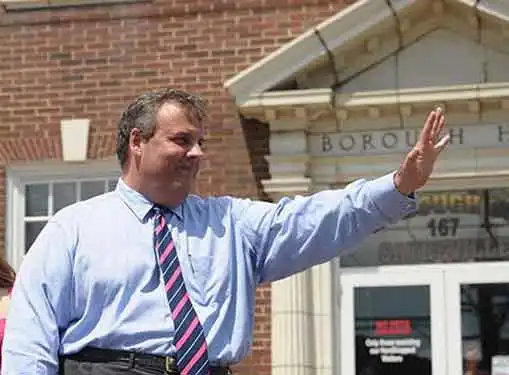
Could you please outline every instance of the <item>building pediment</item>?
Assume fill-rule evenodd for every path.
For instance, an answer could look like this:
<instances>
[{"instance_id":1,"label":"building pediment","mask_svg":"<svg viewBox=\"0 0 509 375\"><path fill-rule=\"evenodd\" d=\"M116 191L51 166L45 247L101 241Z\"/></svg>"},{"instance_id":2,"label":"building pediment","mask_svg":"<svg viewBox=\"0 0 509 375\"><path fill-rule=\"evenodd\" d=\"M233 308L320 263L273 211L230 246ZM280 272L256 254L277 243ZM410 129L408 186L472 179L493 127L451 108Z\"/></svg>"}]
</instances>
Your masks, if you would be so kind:
<instances>
[{"instance_id":1,"label":"building pediment","mask_svg":"<svg viewBox=\"0 0 509 375\"><path fill-rule=\"evenodd\" d=\"M391 55L380 54L374 63L370 63L364 72L347 74L343 80L336 85L337 93L343 93L366 92L384 90L402 90L441 87L452 87L490 83L509 82L509 39L499 46L494 46L487 43L481 44L472 37L460 33L460 30L451 30L443 25L419 37L417 41L408 45L403 49ZM314 89L323 73L319 71L311 71L305 79L301 78L302 84ZM357 61L352 61L353 66L362 65L362 57Z\"/></svg>"},{"instance_id":2,"label":"building pediment","mask_svg":"<svg viewBox=\"0 0 509 375\"><path fill-rule=\"evenodd\" d=\"M445 91L461 88L471 89L475 85L509 83L509 72L507 68L509 60L509 2L502 0L402 0L380 1L365 0L357 2L294 40L231 79L225 83L235 97L240 108L248 111L257 108L284 107L285 103L314 107L331 104L335 108L347 105L361 95L375 97L377 92L404 98L406 91L412 94L406 99L414 100L416 91L441 88Z\"/></svg>"}]
</instances>

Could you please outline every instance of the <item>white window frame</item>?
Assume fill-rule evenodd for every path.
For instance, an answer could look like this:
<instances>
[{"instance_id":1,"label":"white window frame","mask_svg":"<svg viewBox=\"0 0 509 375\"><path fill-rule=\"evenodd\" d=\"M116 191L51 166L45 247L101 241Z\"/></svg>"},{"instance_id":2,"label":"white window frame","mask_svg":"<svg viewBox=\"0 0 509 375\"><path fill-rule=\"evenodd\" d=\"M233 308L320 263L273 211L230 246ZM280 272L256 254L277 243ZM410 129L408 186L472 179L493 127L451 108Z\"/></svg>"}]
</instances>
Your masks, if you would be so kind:
<instances>
[{"instance_id":1,"label":"white window frame","mask_svg":"<svg viewBox=\"0 0 509 375\"><path fill-rule=\"evenodd\" d=\"M464 350L462 336L461 295L461 286L467 284L504 284L508 282L509 262L505 262L493 262L481 264L462 264L455 267L448 267L444 277L445 289L445 298L447 305L446 326L446 330L448 361L448 374L460 374L464 371L462 361L464 357Z\"/></svg>"},{"instance_id":2,"label":"white window frame","mask_svg":"<svg viewBox=\"0 0 509 375\"><path fill-rule=\"evenodd\" d=\"M342 330L340 334L341 352L340 374L356 374L355 353L355 346L351 345L355 342L355 316L354 289L361 287L376 287L389 286L393 287L422 286L429 287L430 303L430 317L431 351L430 356L432 368L432 374L447 374L447 349L444 334L446 330L446 317L455 315L453 314L446 315L443 292L444 288L444 267L432 265L424 265L419 268L423 272L416 272L416 267L408 266L390 266L372 267L355 272L349 271L343 272L340 276L341 293L340 312L339 318L341 323Z\"/></svg>"},{"instance_id":3,"label":"white window frame","mask_svg":"<svg viewBox=\"0 0 509 375\"><path fill-rule=\"evenodd\" d=\"M432 373L449 375L463 374L463 352L461 302L461 294L460 289L463 284L486 284L490 283L503 284L508 282L509 261L500 261L498 262L459 263L426 264L417 266L385 266L351 269L347 269L338 274L336 279L341 291L339 307L337 318L341 323L341 331L338 332L340 345L339 349L341 354L340 369L340 374L355 374L355 348L352 344L355 339L355 320L354 289L361 287L400 286L424 285L430 288L430 304L432 352Z\"/></svg>"},{"instance_id":4,"label":"white window frame","mask_svg":"<svg viewBox=\"0 0 509 375\"><path fill-rule=\"evenodd\" d=\"M107 159L109 160L80 163L59 163L49 162L12 166L7 169L6 174L7 185L6 186L6 219L5 226L6 230L5 243L5 255L7 260L15 270L18 270L25 255L25 186L29 184L58 182L83 180L100 179L114 179L120 177L120 167L116 159Z\"/></svg>"}]
</instances>

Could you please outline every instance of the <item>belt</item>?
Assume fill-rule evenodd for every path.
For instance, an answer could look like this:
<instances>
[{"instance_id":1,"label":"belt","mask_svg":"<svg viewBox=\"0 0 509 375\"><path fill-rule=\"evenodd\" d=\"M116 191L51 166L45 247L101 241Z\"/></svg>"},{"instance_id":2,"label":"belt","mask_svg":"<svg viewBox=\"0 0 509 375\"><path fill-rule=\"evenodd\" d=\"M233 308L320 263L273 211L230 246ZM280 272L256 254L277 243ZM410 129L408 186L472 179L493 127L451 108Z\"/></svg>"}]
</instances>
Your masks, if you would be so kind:
<instances>
[{"instance_id":1,"label":"belt","mask_svg":"<svg viewBox=\"0 0 509 375\"><path fill-rule=\"evenodd\" d=\"M170 356L162 356L119 350L107 349L91 347L87 347L79 352L73 354L62 356L62 361L67 359L80 362L106 363L113 362L122 363L128 365L128 368L141 368L159 371L163 374L175 375L179 374L175 358ZM210 369L210 375L231 375L232 373L228 367L218 367L212 366Z\"/></svg>"}]
</instances>

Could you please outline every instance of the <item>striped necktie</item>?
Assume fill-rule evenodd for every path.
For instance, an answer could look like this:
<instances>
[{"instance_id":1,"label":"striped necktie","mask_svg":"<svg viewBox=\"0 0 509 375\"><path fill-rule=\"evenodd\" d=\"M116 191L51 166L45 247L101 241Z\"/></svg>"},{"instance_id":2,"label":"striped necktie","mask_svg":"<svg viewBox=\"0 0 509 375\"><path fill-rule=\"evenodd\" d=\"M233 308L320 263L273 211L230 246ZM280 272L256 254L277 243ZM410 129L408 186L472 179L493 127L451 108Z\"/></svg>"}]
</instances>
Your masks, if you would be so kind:
<instances>
[{"instance_id":1,"label":"striped necktie","mask_svg":"<svg viewBox=\"0 0 509 375\"><path fill-rule=\"evenodd\" d=\"M202 326L190 300L184 281L175 246L164 214L170 211L155 205L154 210L154 238L155 248L159 261L159 266L163 277L166 294L175 328L174 343L176 350L177 367L182 375L201 375L210 374L207 346Z\"/></svg>"}]
</instances>

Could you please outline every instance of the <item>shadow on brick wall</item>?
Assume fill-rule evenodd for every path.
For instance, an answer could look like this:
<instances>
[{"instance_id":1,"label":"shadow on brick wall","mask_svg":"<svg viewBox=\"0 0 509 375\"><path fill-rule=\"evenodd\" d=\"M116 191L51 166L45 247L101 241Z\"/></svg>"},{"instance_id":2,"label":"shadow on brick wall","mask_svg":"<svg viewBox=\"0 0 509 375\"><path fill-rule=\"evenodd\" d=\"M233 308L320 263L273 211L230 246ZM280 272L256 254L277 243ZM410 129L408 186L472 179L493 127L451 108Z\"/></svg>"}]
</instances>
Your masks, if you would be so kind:
<instances>
[{"instance_id":1,"label":"shadow on brick wall","mask_svg":"<svg viewBox=\"0 0 509 375\"><path fill-rule=\"evenodd\" d=\"M255 178L259 200L271 201L269 197L264 191L262 183L262 180L270 178L269 167L268 163L265 157L270 154L269 145L269 139L270 133L269 124L254 118L248 118L240 116L242 128L248 150L252 172Z\"/></svg>"}]
</instances>

